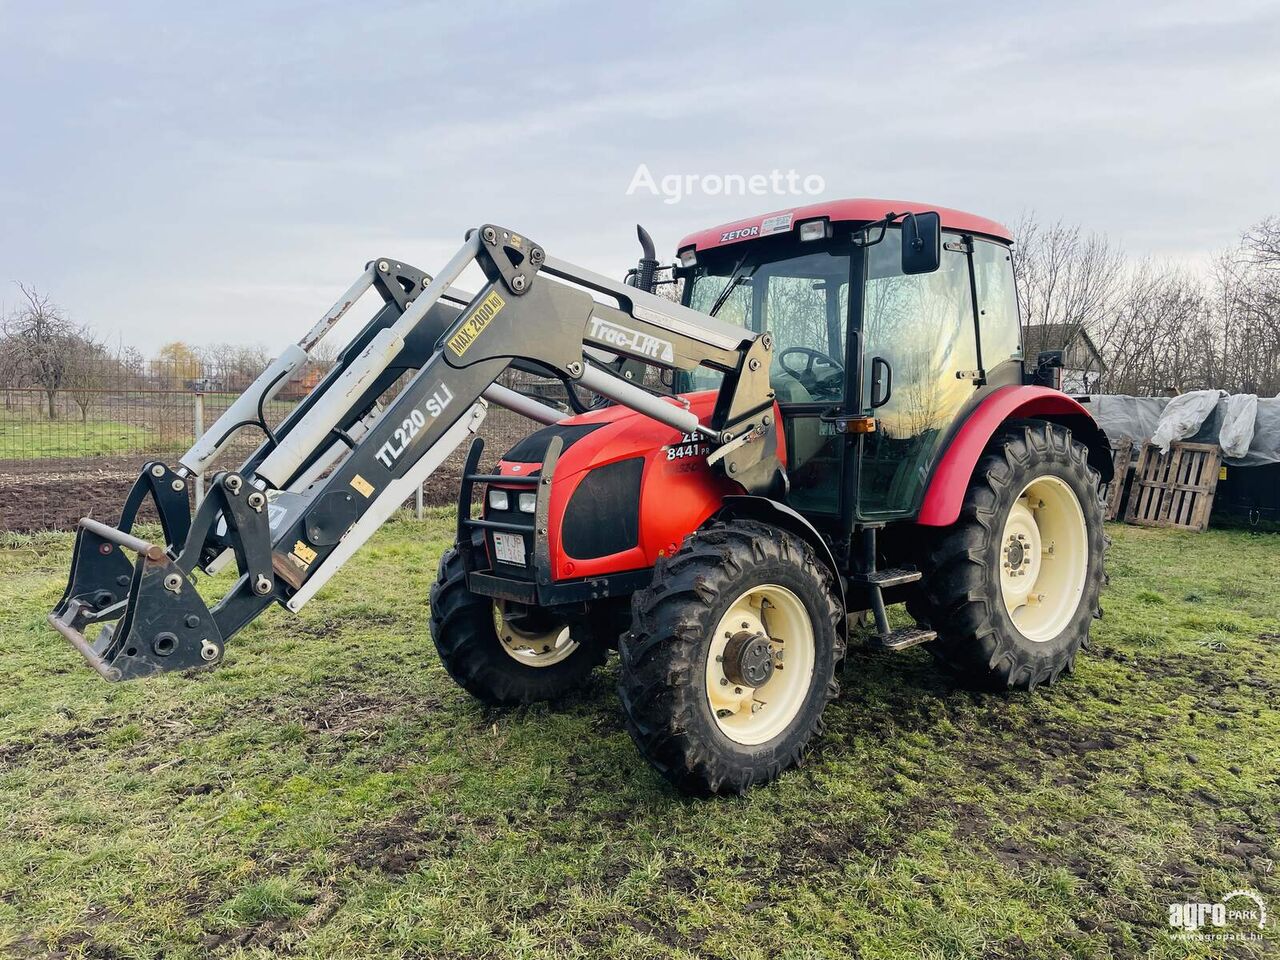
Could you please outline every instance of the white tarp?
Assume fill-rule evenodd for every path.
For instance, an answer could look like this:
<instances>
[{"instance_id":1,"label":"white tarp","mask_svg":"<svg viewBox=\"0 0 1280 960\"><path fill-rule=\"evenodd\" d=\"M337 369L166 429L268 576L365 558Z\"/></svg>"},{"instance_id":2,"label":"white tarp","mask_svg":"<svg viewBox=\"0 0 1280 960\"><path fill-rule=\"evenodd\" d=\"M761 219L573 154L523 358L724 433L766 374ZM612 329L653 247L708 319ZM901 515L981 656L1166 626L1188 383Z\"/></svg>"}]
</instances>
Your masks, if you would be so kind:
<instances>
[{"instance_id":1,"label":"white tarp","mask_svg":"<svg viewBox=\"0 0 1280 960\"><path fill-rule=\"evenodd\" d=\"M1163 453L1167 453L1171 442L1183 440L1196 434L1209 416L1214 412L1220 396L1226 395L1218 390L1199 390L1180 395L1170 400L1162 413L1151 440Z\"/></svg>"},{"instance_id":2,"label":"white tarp","mask_svg":"<svg viewBox=\"0 0 1280 960\"><path fill-rule=\"evenodd\" d=\"M1113 442L1127 438L1138 446L1152 439L1166 407L1175 402L1167 398L1108 395L1090 395L1085 406ZM1224 453L1225 462L1233 467L1259 466L1280 463L1280 397L1274 398L1261 398L1257 401L1253 435L1247 451L1238 457ZM1221 444L1223 428L1228 424L1228 399L1219 399L1215 408L1190 439L1194 442Z\"/></svg>"},{"instance_id":3,"label":"white tarp","mask_svg":"<svg viewBox=\"0 0 1280 960\"><path fill-rule=\"evenodd\" d=\"M1258 406L1258 397L1253 394L1237 394L1226 397L1221 429L1219 433L1219 444L1226 457L1238 459L1242 457L1248 452L1254 436Z\"/></svg>"}]
</instances>

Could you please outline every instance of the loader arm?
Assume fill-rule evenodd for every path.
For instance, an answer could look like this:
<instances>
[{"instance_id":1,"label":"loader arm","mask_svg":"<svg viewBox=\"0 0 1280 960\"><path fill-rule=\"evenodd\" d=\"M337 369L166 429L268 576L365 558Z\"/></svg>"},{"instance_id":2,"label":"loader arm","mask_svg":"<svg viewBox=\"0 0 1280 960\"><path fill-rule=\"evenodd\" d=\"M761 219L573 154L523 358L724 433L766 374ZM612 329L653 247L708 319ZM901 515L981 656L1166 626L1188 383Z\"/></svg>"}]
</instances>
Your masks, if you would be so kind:
<instances>
[{"instance_id":1,"label":"loader arm","mask_svg":"<svg viewBox=\"0 0 1280 960\"><path fill-rule=\"evenodd\" d=\"M270 365L173 467L154 462L145 467L115 528L85 518L78 527L69 586L48 619L103 677L118 680L218 662L228 639L274 602L297 612L450 454L479 429L491 401L547 424L561 418L558 412L494 382L512 365L561 378L686 433L705 435L713 451L708 459L751 494L781 495L787 483L778 453L768 372L772 340L546 255L542 247L514 232L489 223L469 233L464 245L434 278L392 260L374 260L315 326ZM263 419L263 408L353 304L373 286L385 303L342 352L331 370L273 431ZM637 362L680 372L706 365L724 374L713 416L704 423L678 398L653 395L625 377ZM205 475L237 430L248 424L259 427L266 438L238 469L215 473L194 518L189 515L185 486ZM233 587L210 607L195 589L197 573L214 571L234 559L239 575ZM140 503L150 495L160 513L166 544L150 544L130 532ZM472 296L452 287L471 263L479 265L487 283ZM379 401L397 382L403 386L384 408Z\"/></svg>"}]
</instances>

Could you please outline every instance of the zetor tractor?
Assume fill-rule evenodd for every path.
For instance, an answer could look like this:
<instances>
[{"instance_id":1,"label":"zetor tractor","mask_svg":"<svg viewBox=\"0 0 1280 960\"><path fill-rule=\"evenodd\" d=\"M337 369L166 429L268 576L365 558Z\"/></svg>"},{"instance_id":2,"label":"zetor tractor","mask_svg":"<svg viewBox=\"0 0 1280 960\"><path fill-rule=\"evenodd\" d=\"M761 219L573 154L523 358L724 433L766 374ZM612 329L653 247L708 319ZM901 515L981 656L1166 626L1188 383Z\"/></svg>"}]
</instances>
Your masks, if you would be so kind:
<instances>
[{"instance_id":1,"label":"zetor tractor","mask_svg":"<svg viewBox=\"0 0 1280 960\"><path fill-rule=\"evenodd\" d=\"M482 441L473 438L461 482L456 545L444 554L430 598L430 631L448 673L479 699L504 705L556 699L579 687L616 646L625 723L648 761L682 790L733 793L770 780L801 759L836 691L851 616L870 611L872 648L895 652L923 643L965 682L996 688L1035 688L1069 670L1099 611L1104 539L1098 489L1111 472L1108 441L1083 407L1059 391L1025 381L1009 231L980 216L900 202L850 199L787 210L698 232L679 243L675 278L684 285L680 304L654 294L657 261L644 231L641 263L622 283L555 259L529 238L492 224L475 229L435 279L392 259L375 260L310 333L283 353L176 465L147 464L116 526L80 521L69 588L49 620L109 681L218 663L230 636L273 603L296 612L449 455L475 434L493 402L544 424L481 473ZM314 389L274 428L262 410L353 302L372 286L385 301ZM510 369L563 382L572 416L496 382ZM246 424L263 430L263 443L237 470L209 469L233 432ZM236 562L236 584L212 607L195 590L195 578ZM155 500L166 543L153 545L130 532L144 497ZM475 262L487 281L474 295L451 286ZM917 626L891 630L885 607L904 601ZM211 487L192 517L186 489L200 475Z\"/></svg>"}]
</instances>

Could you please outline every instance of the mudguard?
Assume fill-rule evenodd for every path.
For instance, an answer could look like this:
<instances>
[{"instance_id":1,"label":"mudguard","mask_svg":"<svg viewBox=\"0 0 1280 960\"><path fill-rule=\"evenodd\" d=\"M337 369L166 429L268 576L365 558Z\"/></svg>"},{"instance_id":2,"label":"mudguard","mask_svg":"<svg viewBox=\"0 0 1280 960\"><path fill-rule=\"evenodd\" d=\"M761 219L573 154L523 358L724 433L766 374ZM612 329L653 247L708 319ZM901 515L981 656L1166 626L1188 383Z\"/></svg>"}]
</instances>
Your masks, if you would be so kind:
<instances>
[{"instance_id":1,"label":"mudguard","mask_svg":"<svg viewBox=\"0 0 1280 960\"><path fill-rule=\"evenodd\" d=\"M988 443L1004 422L1019 419L1040 419L1061 424L1071 429L1076 439L1089 449L1089 464L1097 469L1104 483L1111 479L1113 467L1108 439L1084 406L1064 393L1047 387L1010 385L996 389L979 404L959 427L933 472L916 522L924 526L949 526L956 521L975 467Z\"/></svg>"},{"instance_id":2,"label":"mudguard","mask_svg":"<svg viewBox=\"0 0 1280 960\"><path fill-rule=\"evenodd\" d=\"M800 537L811 545L818 556L830 569L839 592L842 609L846 609L844 586L839 567L828 543L810 522L801 514L787 505L763 496L747 495L730 495L724 497L722 509L715 516L722 518L729 517L756 520L784 529Z\"/></svg>"}]
</instances>

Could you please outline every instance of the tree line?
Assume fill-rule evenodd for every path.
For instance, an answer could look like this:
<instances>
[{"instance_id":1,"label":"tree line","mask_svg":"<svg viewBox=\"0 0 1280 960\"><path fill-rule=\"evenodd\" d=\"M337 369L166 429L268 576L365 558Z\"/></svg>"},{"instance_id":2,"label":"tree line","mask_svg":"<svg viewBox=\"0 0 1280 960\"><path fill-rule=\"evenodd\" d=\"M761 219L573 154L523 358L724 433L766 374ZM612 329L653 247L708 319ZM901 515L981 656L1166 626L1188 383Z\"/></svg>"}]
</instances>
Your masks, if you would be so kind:
<instances>
[{"instance_id":1,"label":"tree line","mask_svg":"<svg viewBox=\"0 0 1280 960\"><path fill-rule=\"evenodd\" d=\"M1280 395L1280 216L1269 216L1242 233L1238 241L1214 257L1208 270L1200 273L1153 259L1131 261L1110 238L1061 221L1046 225L1030 214L1016 226L1014 253L1023 326L1058 324L1065 338L1083 330L1100 350L1106 367L1099 389L1107 393L1146 396L1208 387L1269 396ZM271 359L262 346L224 343L196 346L180 341L163 344L151 359L131 345L112 348L88 325L76 321L46 294L19 282L18 306L0 318L0 382L9 408L16 390L40 391L48 418L59 417L59 395L69 398L84 420L95 397L104 392L152 389L238 393L247 387ZM323 364L334 356L312 358Z\"/></svg>"},{"instance_id":2,"label":"tree line","mask_svg":"<svg viewBox=\"0 0 1280 960\"><path fill-rule=\"evenodd\" d=\"M45 417L59 419L63 399L70 401L82 421L87 420L91 406L104 394L152 390L239 393L249 386L271 359L262 345L218 343L196 346L179 340L160 345L153 357L147 357L136 347L123 345L112 348L90 325L78 322L48 296L25 284L17 283L20 304L0 319L0 381L6 409L14 408L18 392L39 392Z\"/></svg>"},{"instance_id":3,"label":"tree line","mask_svg":"<svg viewBox=\"0 0 1280 960\"><path fill-rule=\"evenodd\" d=\"M1154 258L1131 262L1109 238L1062 222L1044 225L1031 214L1016 226L1014 253L1023 325L1061 324L1067 336L1083 329L1098 348L1106 366L1100 392L1143 396L1210 388L1269 396L1280 395L1280 217L1269 216L1242 233L1238 241L1216 255L1202 274Z\"/></svg>"}]
</instances>

